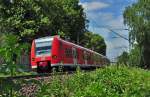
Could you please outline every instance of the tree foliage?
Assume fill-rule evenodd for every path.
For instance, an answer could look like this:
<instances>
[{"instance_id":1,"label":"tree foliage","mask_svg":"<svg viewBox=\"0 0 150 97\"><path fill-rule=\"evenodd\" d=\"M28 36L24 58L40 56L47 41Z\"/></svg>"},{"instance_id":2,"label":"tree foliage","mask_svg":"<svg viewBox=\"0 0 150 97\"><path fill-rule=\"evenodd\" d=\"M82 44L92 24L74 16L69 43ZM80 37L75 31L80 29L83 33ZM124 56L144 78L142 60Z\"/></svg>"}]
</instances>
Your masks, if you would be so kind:
<instances>
[{"instance_id":1,"label":"tree foliage","mask_svg":"<svg viewBox=\"0 0 150 97\"><path fill-rule=\"evenodd\" d=\"M136 44L135 47L131 49L129 53L127 52L123 52L122 55L119 56L117 62L118 64L122 64L131 66L135 66L135 67L139 66L140 60L140 50L138 46Z\"/></svg>"},{"instance_id":2,"label":"tree foliage","mask_svg":"<svg viewBox=\"0 0 150 97\"><path fill-rule=\"evenodd\" d=\"M9 75L14 76L16 71L17 66L16 65L17 59L20 55L21 52L26 50L29 47L28 44L19 44L18 41L19 40L18 36L11 34L5 34L7 35L2 35L1 37L2 41L0 41L0 58L2 57L4 60L4 64L0 64L0 73L8 74ZM5 70L4 68L3 71L1 67L3 66L4 67L3 65L5 65Z\"/></svg>"},{"instance_id":3,"label":"tree foliage","mask_svg":"<svg viewBox=\"0 0 150 97\"><path fill-rule=\"evenodd\" d=\"M140 49L136 44L133 49L132 48L129 54L129 65L132 66L139 66L141 54Z\"/></svg>"},{"instance_id":4,"label":"tree foliage","mask_svg":"<svg viewBox=\"0 0 150 97\"><path fill-rule=\"evenodd\" d=\"M128 6L125 11L124 14L124 20L125 24L129 26L130 28L130 34L129 32L130 42L132 43L136 41L137 41L138 44L140 48L141 56L141 60L140 65L143 67L150 68L150 39L149 40L150 36L150 7L150 0L137 0L139 1L131 6Z\"/></svg>"},{"instance_id":5,"label":"tree foliage","mask_svg":"<svg viewBox=\"0 0 150 97\"><path fill-rule=\"evenodd\" d=\"M82 41L81 39L81 45L82 45L87 48L91 49L101 54L106 55L106 45L104 40L101 36L97 34L93 34L92 32L86 32L85 34L84 32L84 37Z\"/></svg>"},{"instance_id":6,"label":"tree foliage","mask_svg":"<svg viewBox=\"0 0 150 97\"><path fill-rule=\"evenodd\" d=\"M129 63L129 56L127 52L123 52L117 59L118 59L117 63L120 64L128 65Z\"/></svg>"},{"instance_id":7,"label":"tree foliage","mask_svg":"<svg viewBox=\"0 0 150 97\"><path fill-rule=\"evenodd\" d=\"M61 31L65 33L65 35L69 36L71 39L76 41L77 32L80 35L84 32L86 24L86 21L85 14L84 14L82 6L79 5L79 0L13 0L13 2L10 2L10 0L0 0L0 22L1 26L0 28L0 32L5 33L12 33L19 36L21 42L26 42L30 41L34 38L36 38L46 36L54 35Z\"/></svg>"}]
</instances>

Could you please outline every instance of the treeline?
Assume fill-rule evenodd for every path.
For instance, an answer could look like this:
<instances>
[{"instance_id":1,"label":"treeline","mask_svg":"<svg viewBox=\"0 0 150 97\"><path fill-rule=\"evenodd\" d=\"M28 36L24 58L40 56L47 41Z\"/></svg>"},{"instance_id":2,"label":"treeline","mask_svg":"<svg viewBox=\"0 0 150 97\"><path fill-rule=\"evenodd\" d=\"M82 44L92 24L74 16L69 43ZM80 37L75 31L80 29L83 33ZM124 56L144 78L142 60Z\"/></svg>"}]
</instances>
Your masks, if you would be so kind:
<instances>
[{"instance_id":1,"label":"treeline","mask_svg":"<svg viewBox=\"0 0 150 97\"><path fill-rule=\"evenodd\" d=\"M150 69L150 36L150 8L149 10L150 1L148 0L139 0L131 6L126 7L125 11L124 12L124 22L130 29L129 36L130 42L132 49L131 49L129 54L125 53L123 53L123 55L119 57L119 62L122 63L135 65L139 66L143 68L148 68Z\"/></svg>"},{"instance_id":2,"label":"treeline","mask_svg":"<svg viewBox=\"0 0 150 97\"><path fill-rule=\"evenodd\" d=\"M12 2L9 1L11 0L1 0L0 4L1 6L0 10L1 16L0 14L1 32L4 33L10 33L14 35L16 35L21 39L18 41L23 42L31 42L31 40L39 37L56 35L57 34L60 32L64 32L64 33L66 37L70 37L71 39L76 41L77 33L80 35L84 33L86 28L86 17L84 12L82 6L78 5L79 1L77 0L12 0Z\"/></svg>"}]
</instances>

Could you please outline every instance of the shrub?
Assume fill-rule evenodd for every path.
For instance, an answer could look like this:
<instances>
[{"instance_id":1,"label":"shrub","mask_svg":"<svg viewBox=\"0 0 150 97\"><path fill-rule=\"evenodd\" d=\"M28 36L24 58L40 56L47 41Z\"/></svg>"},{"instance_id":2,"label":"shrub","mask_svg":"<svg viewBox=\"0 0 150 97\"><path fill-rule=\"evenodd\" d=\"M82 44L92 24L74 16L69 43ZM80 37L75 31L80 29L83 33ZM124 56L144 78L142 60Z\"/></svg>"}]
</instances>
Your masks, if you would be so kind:
<instances>
[{"instance_id":1,"label":"shrub","mask_svg":"<svg viewBox=\"0 0 150 97\"><path fill-rule=\"evenodd\" d=\"M109 66L109 67L97 69L96 71L85 73L83 73L79 71L71 77L69 76L64 77L58 76L55 78L49 83L43 83L42 87L37 96L39 97L43 96L44 97L87 97L149 97L150 95L150 72L148 71L136 68L132 68L123 66L119 67L120 66Z\"/></svg>"}]
</instances>

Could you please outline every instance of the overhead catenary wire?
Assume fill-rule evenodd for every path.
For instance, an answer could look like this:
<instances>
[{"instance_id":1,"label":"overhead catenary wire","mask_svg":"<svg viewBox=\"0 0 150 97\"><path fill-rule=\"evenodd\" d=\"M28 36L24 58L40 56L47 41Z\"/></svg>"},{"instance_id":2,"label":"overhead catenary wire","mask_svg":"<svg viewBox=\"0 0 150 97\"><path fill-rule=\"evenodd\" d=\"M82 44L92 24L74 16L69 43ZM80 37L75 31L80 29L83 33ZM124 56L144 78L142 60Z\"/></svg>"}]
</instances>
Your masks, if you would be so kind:
<instances>
[{"instance_id":1,"label":"overhead catenary wire","mask_svg":"<svg viewBox=\"0 0 150 97\"><path fill-rule=\"evenodd\" d=\"M118 33L111 28L113 27L102 25L104 26L99 26L101 25L97 24L98 23L93 20L92 21L98 26L96 27L103 28L104 28L110 31L111 32L112 32L121 38L125 39L125 40L129 41L129 39ZM120 28L115 29L118 30L127 30L129 29Z\"/></svg>"}]
</instances>

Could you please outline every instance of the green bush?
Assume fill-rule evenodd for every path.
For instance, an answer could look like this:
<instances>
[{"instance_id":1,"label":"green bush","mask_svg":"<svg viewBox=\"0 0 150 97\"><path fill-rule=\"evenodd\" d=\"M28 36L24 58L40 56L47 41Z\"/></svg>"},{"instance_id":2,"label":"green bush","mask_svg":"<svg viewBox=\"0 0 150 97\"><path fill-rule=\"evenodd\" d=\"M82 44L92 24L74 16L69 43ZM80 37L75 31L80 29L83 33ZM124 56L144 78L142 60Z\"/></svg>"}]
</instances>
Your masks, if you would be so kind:
<instances>
[{"instance_id":1,"label":"green bush","mask_svg":"<svg viewBox=\"0 0 150 97\"><path fill-rule=\"evenodd\" d=\"M109 67L97 69L96 71L91 72L87 73L83 73L79 71L71 77L69 76L61 77L63 76L57 76L52 80L48 83L43 83L39 92L37 95L39 97L150 97L150 71L143 70L141 69L128 67L122 66L121 67L117 66L109 66Z\"/></svg>"}]
</instances>

